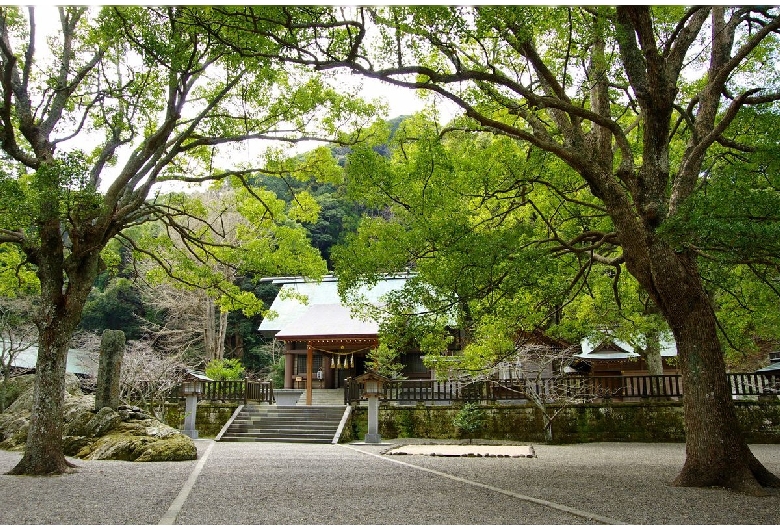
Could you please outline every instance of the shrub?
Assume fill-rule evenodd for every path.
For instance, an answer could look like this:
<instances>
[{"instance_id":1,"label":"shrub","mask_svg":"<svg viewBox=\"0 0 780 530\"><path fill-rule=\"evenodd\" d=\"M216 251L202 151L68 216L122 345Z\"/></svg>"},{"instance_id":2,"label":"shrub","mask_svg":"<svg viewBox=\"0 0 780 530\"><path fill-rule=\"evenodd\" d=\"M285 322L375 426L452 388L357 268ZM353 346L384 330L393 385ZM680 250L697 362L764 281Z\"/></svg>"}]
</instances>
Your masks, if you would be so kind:
<instances>
[{"instance_id":1,"label":"shrub","mask_svg":"<svg viewBox=\"0 0 780 530\"><path fill-rule=\"evenodd\" d=\"M462 434L467 434L469 438L469 443L471 443L473 434L482 428L486 420L485 412L475 403L470 402L463 405L453 419L453 425L459 429Z\"/></svg>"},{"instance_id":2,"label":"shrub","mask_svg":"<svg viewBox=\"0 0 780 530\"><path fill-rule=\"evenodd\" d=\"M271 367L270 373L269 375L275 389L276 388L284 388L285 360L284 356L282 354L277 360Z\"/></svg>"},{"instance_id":3,"label":"shrub","mask_svg":"<svg viewBox=\"0 0 780 530\"><path fill-rule=\"evenodd\" d=\"M206 365L205 372L206 376L214 380L238 380L243 379L245 370L239 359L213 359Z\"/></svg>"}]
</instances>

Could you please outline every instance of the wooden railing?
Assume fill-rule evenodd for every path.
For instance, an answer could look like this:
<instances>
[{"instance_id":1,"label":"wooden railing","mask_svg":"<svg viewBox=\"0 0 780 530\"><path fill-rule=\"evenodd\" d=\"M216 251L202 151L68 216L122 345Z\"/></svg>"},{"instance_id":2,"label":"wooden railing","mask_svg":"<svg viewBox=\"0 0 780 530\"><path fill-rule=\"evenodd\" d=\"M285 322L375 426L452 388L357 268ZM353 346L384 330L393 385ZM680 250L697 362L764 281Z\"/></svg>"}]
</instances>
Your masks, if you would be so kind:
<instances>
[{"instance_id":1,"label":"wooden railing","mask_svg":"<svg viewBox=\"0 0 780 530\"><path fill-rule=\"evenodd\" d=\"M230 402L241 402L254 401L274 403L273 389L273 385L271 381L261 382L257 382L242 380L234 380L230 381L202 381L202 393L199 399L204 400ZM181 395L180 389L175 392L177 396Z\"/></svg>"},{"instance_id":2,"label":"wooden railing","mask_svg":"<svg viewBox=\"0 0 780 530\"><path fill-rule=\"evenodd\" d=\"M602 399L651 398L678 399L683 396L682 379L680 375L636 375L632 376L571 376L560 378L546 378L538 380L490 380L469 382L424 380L393 380L385 385L381 400L405 403L428 402L476 401L507 401L539 398L547 402ZM780 376L749 373L733 373L727 375L733 396L753 396L780 395ZM362 384L347 378L344 389L345 403L359 401L363 392Z\"/></svg>"},{"instance_id":3,"label":"wooden railing","mask_svg":"<svg viewBox=\"0 0 780 530\"><path fill-rule=\"evenodd\" d=\"M392 380L385 387L381 400L405 403L467 401L508 401L528 399L536 396L548 402L567 400L576 400L644 398L680 399L683 395L682 380L680 375L664 375L660 376L638 375L634 376L573 376L535 380L496 380L467 382L459 381L415 380ZM272 382L235 381L203 381L202 400L237 402L257 401L271 403L275 402ZM727 376L734 397L780 395L780 376L751 373L732 373ZM344 387L344 403L359 401L363 392L363 385L352 379L346 379Z\"/></svg>"},{"instance_id":4,"label":"wooden railing","mask_svg":"<svg viewBox=\"0 0 780 530\"><path fill-rule=\"evenodd\" d=\"M254 401L272 403L274 402L273 388L273 384L271 381L263 382L256 382L246 381L246 388L244 396L244 404L248 401Z\"/></svg>"}]
</instances>

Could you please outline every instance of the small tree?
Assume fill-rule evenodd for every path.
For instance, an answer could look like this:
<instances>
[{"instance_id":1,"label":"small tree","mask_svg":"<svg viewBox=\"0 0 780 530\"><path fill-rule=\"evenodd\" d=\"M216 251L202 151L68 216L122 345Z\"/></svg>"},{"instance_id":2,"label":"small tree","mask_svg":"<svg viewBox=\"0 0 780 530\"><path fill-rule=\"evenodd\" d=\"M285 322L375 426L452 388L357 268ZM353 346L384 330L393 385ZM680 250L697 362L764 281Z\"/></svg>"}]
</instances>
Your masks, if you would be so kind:
<instances>
[{"instance_id":1,"label":"small tree","mask_svg":"<svg viewBox=\"0 0 780 530\"><path fill-rule=\"evenodd\" d=\"M514 358L505 360L499 364L499 368L508 368L522 385L518 392L535 406L540 412L544 420L545 441L549 443L553 441L553 421L566 407L576 403L582 403L604 396L606 391L592 384L572 385L564 368L571 360L576 348L561 349L544 345L522 344L517 346Z\"/></svg>"},{"instance_id":2,"label":"small tree","mask_svg":"<svg viewBox=\"0 0 780 530\"><path fill-rule=\"evenodd\" d=\"M403 379L402 371L404 367L403 363L399 362L398 357L398 352L382 342L376 349L370 351L367 356L366 368L371 371L379 375L392 379Z\"/></svg>"},{"instance_id":3,"label":"small tree","mask_svg":"<svg viewBox=\"0 0 780 530\"><path fill-rule=\"evenodd\" d=\"M123 359L120 388L121 399L125 402L137 403L156 417L159 421L164 421L167 405L167 399L173 390L181 385L183 376L186 371L180 357L163 354L153 349L150 343L143 341L129 341Z\"/></svg>"},{"instance_id":4,"label":"small tree","mask_svg":"<svg viewBox=\"0 0 780 530\"><path fill-rule=\"evenodd\" d=\"M471 444L473 434L481 429L484 425L486 421L485 411L479 407L475 402L466 402L458 412L453 420L453 425L463 434L467 434L469 438L469 444Z\"/></svg>"}]
</instances>

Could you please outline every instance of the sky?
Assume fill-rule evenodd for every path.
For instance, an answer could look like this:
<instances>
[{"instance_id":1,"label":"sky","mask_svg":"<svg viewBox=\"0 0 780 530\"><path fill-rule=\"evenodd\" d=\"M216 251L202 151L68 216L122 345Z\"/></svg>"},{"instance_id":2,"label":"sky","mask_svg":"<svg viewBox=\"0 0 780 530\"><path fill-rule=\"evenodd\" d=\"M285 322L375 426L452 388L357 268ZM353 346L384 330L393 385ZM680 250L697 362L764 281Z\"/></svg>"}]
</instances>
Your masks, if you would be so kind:
<instances>
[{"instance_id":1,"label":"sky","mask_svg":"<svg viewBox=\"0 0 780 530\"><path fill-rule=\"evenodd\" d=\"M421 97L417 91L397 87L378 80L361 77L345 72L337 75L337 82L352 86L359 82L362 86L361 94L367 99L380 98L388 104L388 118L392 118L402 115L409 115L421 110L434 101L432 95ZM56 33L59 29L59 17L54 3L35 3L36 7L35 12L37 32L36 39L36 47L39 53L48 48L45 40L47 36ZM444 121L448 121L458 112L454 104L445 101L437 101L436 106ZM295 145L292 152L305 152L319 145L317 142L305 142ZM110 183L111 177L104 178L101 189L106 187ZM81 134L76 142L83 143L84 138ZM246 155L251 158L252 147L248 147L251 152ZM338 76L343 76L343 80L338 80Z\"/></svg>"}]
</instances>

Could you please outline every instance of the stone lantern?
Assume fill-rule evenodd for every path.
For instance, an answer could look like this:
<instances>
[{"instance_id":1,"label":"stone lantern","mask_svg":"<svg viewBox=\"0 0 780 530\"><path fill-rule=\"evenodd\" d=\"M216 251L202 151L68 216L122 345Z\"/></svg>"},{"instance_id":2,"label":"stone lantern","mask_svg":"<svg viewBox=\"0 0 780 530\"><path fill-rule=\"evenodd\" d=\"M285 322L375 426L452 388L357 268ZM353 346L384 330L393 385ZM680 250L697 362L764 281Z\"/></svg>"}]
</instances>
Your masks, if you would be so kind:
<instances>
[{"instance_id":1,"label":"stone lantern","mask_svg":"<svg viewBox=\"0 0 780 530\"><path fill-rule=\"evenodd\" d=\"M378 415L379 397L384 394L384 385L391 380L372 372L368 372L355 378L355 382L363 384L364 390L361 397L368 400L368 430L364 440L368 444L377 444L381 443L381 437L378 431Z\"/></svg>"},{"instance_id":2,"label":"stone lantern","mask_svg":"<svg viewBox=\"0 0 780 530\"><path fill-rule=\"evenodd\" d=\"M188 371L183 380L181 388L181 393L185 399L185 412L184 425L181 432L193 439L198 439L198 432L195 427L198 397L203 393L203 382L212 380L203 374L195 371Z\"/></svg>"}]
</instances>

